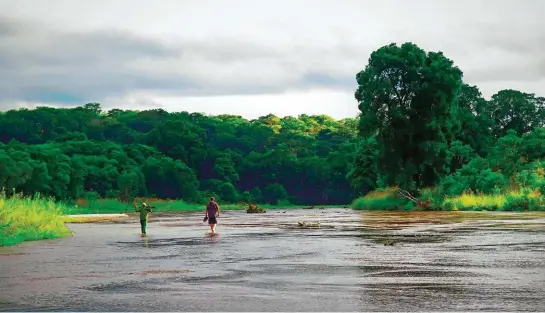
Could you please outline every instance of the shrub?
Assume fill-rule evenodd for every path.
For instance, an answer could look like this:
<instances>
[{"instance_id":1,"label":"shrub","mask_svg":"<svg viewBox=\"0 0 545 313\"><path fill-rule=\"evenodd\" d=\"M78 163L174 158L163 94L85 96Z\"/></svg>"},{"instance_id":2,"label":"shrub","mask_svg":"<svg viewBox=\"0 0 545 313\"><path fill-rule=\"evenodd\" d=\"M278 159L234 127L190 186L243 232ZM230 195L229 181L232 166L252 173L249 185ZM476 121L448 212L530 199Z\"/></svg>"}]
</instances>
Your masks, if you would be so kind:
<instances>
[{"instance_id":1,"label":"shrub","mask_svg":"<svg viewBox=\"0 0 545 313\"><path fill-rule=\"evenodd\" d=\"M545 209L545 199L538 190L530 190L526 189L521 192L509 194L506 197L506 202L502 210L509 211L521 211L532 210L532 211Z\"/></svg>"}]
</instances>

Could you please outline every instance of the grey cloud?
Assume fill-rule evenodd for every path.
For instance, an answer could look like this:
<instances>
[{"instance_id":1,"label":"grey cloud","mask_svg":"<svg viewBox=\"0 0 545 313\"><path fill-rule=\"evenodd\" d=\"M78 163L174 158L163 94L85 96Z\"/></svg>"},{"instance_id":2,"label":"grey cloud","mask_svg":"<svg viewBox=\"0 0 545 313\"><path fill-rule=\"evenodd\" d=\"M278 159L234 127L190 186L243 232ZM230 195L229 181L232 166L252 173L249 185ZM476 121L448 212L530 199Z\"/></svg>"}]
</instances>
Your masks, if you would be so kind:
<instances>
[{"instance_id":1,"label":"grey cloud","mask_svg":"<svg viewBox=\"0 0 545 313\"><path fill-rule=\"evenodd\" d=\"M282 64L283 52L244 42L221 40L210 42L189 42L174 46L147 38L141 38L128 33L116 31L100 31L81 33L62 32L6 18L0 20L0 78L4 82L0 87L0 91L4 98L32 101L42 100L73 103L123 95L132 90L150 90L182 95L210 95L270 93L283 92L285 88L317 86L342 81L343 77L317 80L311 73L307 81L304 74L298 86L268 85L257 82L248 84L236 84L236 74L232 79L235 83L224 84L213 82L214 72L201 74L210 77L210 81L197 81L188 73L163 73L153 68L149 71L140 71L127 65L132 61L145 60L160 60L195 56L206 62L225 64L255 60L271 64ZM285 62L283 66L286 72L293 70L293 63ZM267 73L263 73L263 79L267 80ZM191 64L180 64L185 67Z\"/></svg>"},{"instance_id":2,"label":"grey cloud","mask_svg":"<svg viewBox=\"0 0 545 313\"><path fill-rule=\"evenodd\" d=\"M459 28L456 33L459 39L458 44L459 57L453 59L464 71L464 77L476 84L483 83L509 81L535 82L545 78L545 29L545 19L541 22L530 21L518 24L509 24L508 20L505 27L501 27L497 23L485 22L471 23ZM462 51L461 47L465 47Z\"/></svg>"},{"instance_id":3,"label":"grey cloud","mask_svg":"<svg viewBox=\"0 0 545 313\"><path fill-rule=\"evenodd\" d=\"M355 87L355 74L366 66L371 51L391 42L411 41L432 51L441 50L463 70L466 78L473 84L495 81L538 80L545 76L545 64L543 51L545 47L545 28L542 22L503 26L497 22L480 22L449 27L443 33L418 29L404 29L400 25L398 35L377 45L357 38L358 31L335 27L338 36L347 40L333 45L300 42L285 47L270 47L241 39L213 38L209 41L183 41L172 43L137 36L129 32L110 30L79 32L62 31L27 21L0 17L0 98L36 102L79 103L123 96L130 91L151 91L166 95L201 96L244 94L279 93L291 89L304 89L324 87L354 91ZM498 63L486 63L488 50L497 50L509 61Z\"/></svg>"},{"instance_id":4,"label":"grey cloud","mask_svg":"<svg viewBox=\"0 0 545 313\"><path fill-rule=\"evenodd\" d=\"M482 25L483 30L481 32L477 32L476 40L478 40L484 45L490 47L495 47L508 52L526 55L537 56L536 53L543 55L543 50L545 47L545 22L539 23L530 23L514 25L508 25L509 29L509 32L502 31L497 28L497 25L489 24Z\"/></svg>"},{"instance_id":5,"label":"grey cloud","mask_svg":"<svg viewBox=\"0 0 545 313\"><path fill-rule=\"evenodd\" d=\"M123 33L106 31L87 33L65 33L36 28L18 28L22 23L11 24L5 20L0 25L0 78L3 82L0 89L4 97L33 101L49 95L58 95L60 102L64 102L61 95L72 95L85 101L124 94L127 90L145 88L176 88L182 90L192 87L190 82L182 77L154 77L125 69L124 65L127 60L145 57L166 57L178 54L178 50L168 48L160 43Z\"/></svg>"}]
</instances>

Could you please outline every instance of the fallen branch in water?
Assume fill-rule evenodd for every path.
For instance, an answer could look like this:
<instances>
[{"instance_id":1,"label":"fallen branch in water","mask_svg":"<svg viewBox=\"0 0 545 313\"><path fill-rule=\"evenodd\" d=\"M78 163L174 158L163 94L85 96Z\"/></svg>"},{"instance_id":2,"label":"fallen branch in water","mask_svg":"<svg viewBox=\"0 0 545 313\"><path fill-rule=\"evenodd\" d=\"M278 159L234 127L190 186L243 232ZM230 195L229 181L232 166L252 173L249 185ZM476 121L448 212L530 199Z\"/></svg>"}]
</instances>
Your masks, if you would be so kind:
<instances>
[{"instance_id":1,"label":"fallen branch in water","mask_svg":"<svg viewBox=\"0 0 545 313\"><path fill-rule=\"evenodd\" d=\"M428 199L427 201L421 201L412 196L409 192L400 188L398 188L397 191L398 196L400 196L406 198L415 203L420 207L427 208L429 208L431 204L431 200Z\"/></svg>"}]
</instances>

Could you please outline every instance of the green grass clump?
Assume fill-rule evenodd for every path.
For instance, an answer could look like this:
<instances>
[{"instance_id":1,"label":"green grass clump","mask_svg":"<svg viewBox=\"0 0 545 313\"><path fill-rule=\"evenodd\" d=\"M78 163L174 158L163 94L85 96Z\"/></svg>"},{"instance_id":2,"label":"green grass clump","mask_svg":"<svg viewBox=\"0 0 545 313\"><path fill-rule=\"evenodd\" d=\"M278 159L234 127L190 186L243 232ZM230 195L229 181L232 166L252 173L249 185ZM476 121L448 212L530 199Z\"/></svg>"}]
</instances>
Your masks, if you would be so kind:
<instances>
[{"instance_id":1,"label":"green grass clump","mask_svg":"<svg viewBox=\"0 0 545 313\"><path fill-rule=\"evenodd\" d=\"M14 245L26 241L60 238L71 235L70 229L65 225L61 215L63 210L63 205L48 199L30 198L24 198L17 196L12 197L8 199L4 195L0 195L0 246L5 246Z\"/></svg>"},{"instance_id":2,"label":"green grass clump","mask_svg":"<svg viewBox=\"0 0 545 313\"><path fill-rule=\"evenodd\" d=\"M520 189L516 191L506 191L502 193L490 194L484 194L464 193L460 195L440 197L438 191L434 189L425 189L420 191L419 201L430 201L430 206L426 208L420 207L413 202L396 194L397 188L387 188L373 191L363 197L357 199L352 203L352 208L363 210L409 210L418 209L422 210L465 211L545 211L545 198L537 189Z\"/></svg>"},{"instance_id":3,"label":"green grass clump","mask_svg":"<svg viewBox=\"0 0 545 313\"><path fill-rule=\"evenodd\" d=\"M352 204L352 209L363 210L409 210L414 208L414 203L404 198L397 197L397 188L386 188L384 189L378 189L371 192L366 195L355 200Z\"/></svg>"}]
</instances>

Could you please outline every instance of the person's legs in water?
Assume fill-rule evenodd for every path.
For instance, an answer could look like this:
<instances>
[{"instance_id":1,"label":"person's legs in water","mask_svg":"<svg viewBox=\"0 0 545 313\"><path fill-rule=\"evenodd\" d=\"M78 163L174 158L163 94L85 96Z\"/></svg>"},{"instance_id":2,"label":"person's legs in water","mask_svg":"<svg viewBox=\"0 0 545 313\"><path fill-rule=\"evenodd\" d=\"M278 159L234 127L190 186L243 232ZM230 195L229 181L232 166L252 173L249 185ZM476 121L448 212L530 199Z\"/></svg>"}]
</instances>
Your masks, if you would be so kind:
<instances>
[{"instance_id":1,"label":"person's legs in water","mask_svg":"<svg viewBox=\"0 0 545 313\"><path fill-rule=\"evenodd\" d=\"M217 223L217 221L215 217L211 217L210 219L209 217L209 224L212 234L215 234L215 227Z\"/></svg>"},{"instance_id":2,"label":"person's legs in water","mask_svg":"<svg viewBox=\"0 0 545 313\"><path fill-rule=\"evenodd\" d=\"M141 231L142 235L145 235L146 234L146 230L147 222L146 220L140 220L141 227Z\"/></svg>"}]
</instances>

